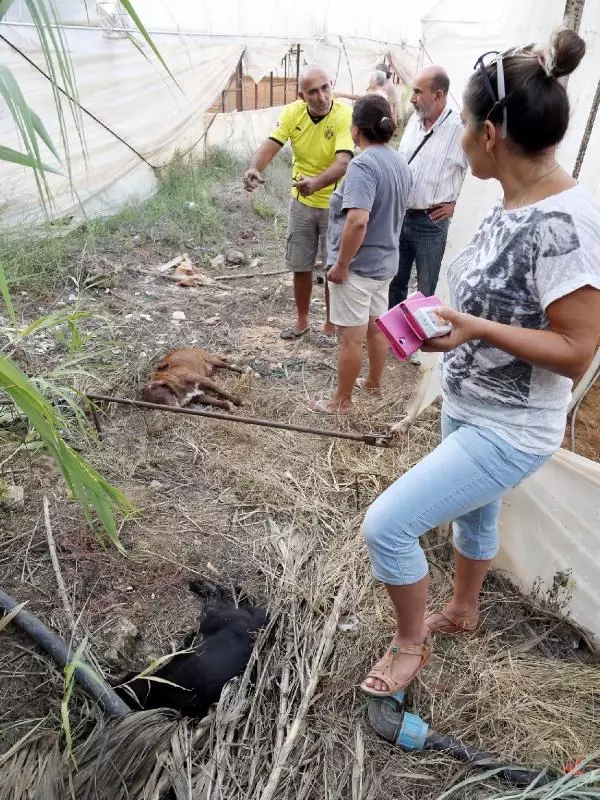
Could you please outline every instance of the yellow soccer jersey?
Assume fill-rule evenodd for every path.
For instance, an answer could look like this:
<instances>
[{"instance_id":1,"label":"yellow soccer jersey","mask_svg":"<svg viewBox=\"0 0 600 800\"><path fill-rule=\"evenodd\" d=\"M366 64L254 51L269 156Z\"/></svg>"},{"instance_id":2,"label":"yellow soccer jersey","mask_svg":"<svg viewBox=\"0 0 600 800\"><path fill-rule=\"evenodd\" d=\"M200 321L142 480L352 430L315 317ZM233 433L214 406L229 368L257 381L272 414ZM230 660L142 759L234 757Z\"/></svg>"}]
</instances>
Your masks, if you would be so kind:
<instances>
[{"instance_id":1,"label":"yellow soccer jersey","mask_svg":"<svg viewBox=\"0 0 600 800\"><path fill-rule=\"evenodd\" d=\"M314 120L308 113L307 105L303 100L299 99L285 106L269 138L283 145L290 139L293 154L292 179L296 180L299 176L312 177L322 173L333 163L337 152L347 152L353 155L354 147L350 131L352 108L334 99L329 113L324 117ZM300 195L298 191L292 187L292 196L302 203L317 208L328 208L331 195L337 184L332 184L307 197Z\"/></svg>"}]
</instances>

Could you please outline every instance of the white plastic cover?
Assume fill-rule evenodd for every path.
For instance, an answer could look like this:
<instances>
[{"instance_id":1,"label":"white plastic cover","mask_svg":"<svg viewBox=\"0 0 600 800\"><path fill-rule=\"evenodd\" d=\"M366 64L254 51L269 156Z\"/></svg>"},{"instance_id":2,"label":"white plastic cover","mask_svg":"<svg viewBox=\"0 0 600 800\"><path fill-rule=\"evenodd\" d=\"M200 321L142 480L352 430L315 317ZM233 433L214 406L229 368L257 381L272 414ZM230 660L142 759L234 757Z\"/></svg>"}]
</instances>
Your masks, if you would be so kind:
<instances>
[{"instance_id":1,"label":"white plastic cover","mask_svg":"<svg viewBox=\"0 0 600 800\"><path fill-rule=\"evenodd\" d=\"M566 608L577 622L595 634L600 636L600 566L598 556L600 549L600 464L561 449L537 474L506 496L501 519L501 534L502 548L495 565L510 572L527 591L540 582L542 594L550 593L551 599L566 601ZM552 592L555 586L561 587L557 593Z\"/></svg>"}]
</instances>

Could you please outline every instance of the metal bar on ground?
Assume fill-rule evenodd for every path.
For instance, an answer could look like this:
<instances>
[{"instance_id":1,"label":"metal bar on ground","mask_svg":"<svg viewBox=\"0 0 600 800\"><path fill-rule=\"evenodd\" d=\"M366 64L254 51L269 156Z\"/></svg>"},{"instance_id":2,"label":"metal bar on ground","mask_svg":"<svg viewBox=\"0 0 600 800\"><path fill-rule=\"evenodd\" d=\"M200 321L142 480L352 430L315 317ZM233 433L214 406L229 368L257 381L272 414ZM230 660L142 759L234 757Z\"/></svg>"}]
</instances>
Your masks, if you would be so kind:
<instances>
[{"instance_id":1,"label":"metal bar on ground","mask_svg":"<svg viewBox=\"0 0 600 800\"><path fill-rule=\"evenodd\" d=\"M144 409L162 411L204 417L230 422L253 425L310 434L330 438L337 438L360 442L377 447L388 447L393 437L389 434L361 434L349 432L315 428L256 418L235 415L176 406L159 405L143 401L98 394L90 393L85 396L93 402L115 403Z\"/></svg>"}]
</instances>

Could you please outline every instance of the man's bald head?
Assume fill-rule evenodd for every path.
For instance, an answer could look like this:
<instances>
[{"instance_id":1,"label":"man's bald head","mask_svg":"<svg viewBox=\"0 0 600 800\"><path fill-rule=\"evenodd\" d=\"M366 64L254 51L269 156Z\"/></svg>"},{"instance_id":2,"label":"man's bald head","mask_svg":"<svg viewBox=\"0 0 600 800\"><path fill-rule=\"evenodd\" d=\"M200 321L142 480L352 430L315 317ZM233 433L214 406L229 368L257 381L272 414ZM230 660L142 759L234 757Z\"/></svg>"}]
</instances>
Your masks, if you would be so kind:
<instances>
[{"instance_id":1,"label":"man's bald head","mask_svg":"<svg viewBox=\"0 0 600 800\"><path fill-rule=\"evenodd\" d=\"M445 108L450 84L447 72L441 66L433 65L423 69L416 77L413 83L413 90L411 102L420 118L427 128L438 118Z\"/></svg>"},{"instance_id":2,"label":"man's bald head","mask_svg":"<svg viewBox=\"0 0 600 800\"><path fill-rule=\"evenodd\" d=\"M328 114L331 107L332 97L332 83L326 71L321 67L314 65L310 65L303 68L299 75L299 95L307 104L309 112L314 116L324 116Z\"/></svg>"}]
</instances>

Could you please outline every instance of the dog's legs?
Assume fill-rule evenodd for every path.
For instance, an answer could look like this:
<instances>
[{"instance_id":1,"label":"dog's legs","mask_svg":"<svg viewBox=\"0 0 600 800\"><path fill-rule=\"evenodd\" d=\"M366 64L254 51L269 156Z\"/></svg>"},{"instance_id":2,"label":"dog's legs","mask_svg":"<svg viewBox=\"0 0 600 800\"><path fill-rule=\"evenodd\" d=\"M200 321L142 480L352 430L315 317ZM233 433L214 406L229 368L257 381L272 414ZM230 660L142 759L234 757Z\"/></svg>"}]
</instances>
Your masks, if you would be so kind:
<instances>
[{"instance_id":1,"label":"dog's legs","mask_svg":"<svg viewBox=\"0 0 600 800\"><path fill-rule=\"evenodd\" d=\"M226 369L239 374L246 374L252 371L250 367L241 367L234 363L231 363L228 356L216 355L212 357L211 363L214 369Z\"/></svg>"},{"instance_id":2,"label":"dog's legs","mask_svg":"<svg viewBox=\"0 0 600 800\"><path fill-rule=\"evenodd\" d=\"M212 391L219 396L224 398L237 406L243 405L241 399L229 393L209 378L202 377L197 379L197 384L199 389L204 389Z\"/></svg>"},{"instance_id":3,"label":"dog's legs","mask_svg":"<svg viewBox=\"0 0 600 800\"><path fill-rule=\"evenodd\" d=\"M223 400L215 398L203 393L196 393L191 399L187 405L190 403L197 403L214 406L220 408L230 411L234 410L234 405L240 405L241 403L238 398L234 398L231 400Z\"/></svg>"}]
</instances>

